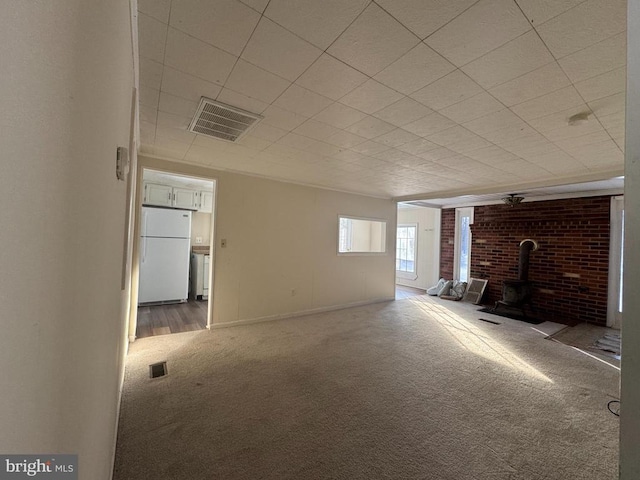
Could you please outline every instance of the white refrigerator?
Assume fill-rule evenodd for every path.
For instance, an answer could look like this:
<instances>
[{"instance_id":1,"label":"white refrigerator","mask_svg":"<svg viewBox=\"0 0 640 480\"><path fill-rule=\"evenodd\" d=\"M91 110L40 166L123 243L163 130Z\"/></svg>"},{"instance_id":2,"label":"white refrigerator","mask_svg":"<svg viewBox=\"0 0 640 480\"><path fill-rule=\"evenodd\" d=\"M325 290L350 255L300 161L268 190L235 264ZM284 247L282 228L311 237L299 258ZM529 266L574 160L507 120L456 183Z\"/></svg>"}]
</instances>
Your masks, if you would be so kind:
<instances>
[{"instance_id":1,"label":"white refrigerator","mask_svg":"<svg viewBox=\"0 0 640 480\"><path fill-rule=\"evenodd\" d=\"M149 207L143 207L141 221L140 256L139 287L138 303L180 302L188 299L191 220L192 211Z\"/></svg>"}]
</instances>

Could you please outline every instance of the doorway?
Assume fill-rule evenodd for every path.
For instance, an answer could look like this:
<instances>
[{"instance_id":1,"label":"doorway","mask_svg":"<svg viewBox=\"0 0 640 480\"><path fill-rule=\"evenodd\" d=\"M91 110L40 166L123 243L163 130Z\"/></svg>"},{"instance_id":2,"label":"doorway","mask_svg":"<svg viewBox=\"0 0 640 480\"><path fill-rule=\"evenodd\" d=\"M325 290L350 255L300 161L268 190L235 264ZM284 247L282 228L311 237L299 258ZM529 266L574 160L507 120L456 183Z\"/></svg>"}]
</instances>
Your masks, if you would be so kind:
<instances>
[{"instance_id":1,"label":"doorway","mask_svg":"<svg viewBox=\"0 0 640 480\"><path fill-rule=\"evenodd\" d=\"M139 338L206 329L209 321L209 302L212 297L213 259L213 245L215 194L216 180L142 168L141 199L139 210L138 261L138 296L134 338Z\"/></svg>"}]
</instances>

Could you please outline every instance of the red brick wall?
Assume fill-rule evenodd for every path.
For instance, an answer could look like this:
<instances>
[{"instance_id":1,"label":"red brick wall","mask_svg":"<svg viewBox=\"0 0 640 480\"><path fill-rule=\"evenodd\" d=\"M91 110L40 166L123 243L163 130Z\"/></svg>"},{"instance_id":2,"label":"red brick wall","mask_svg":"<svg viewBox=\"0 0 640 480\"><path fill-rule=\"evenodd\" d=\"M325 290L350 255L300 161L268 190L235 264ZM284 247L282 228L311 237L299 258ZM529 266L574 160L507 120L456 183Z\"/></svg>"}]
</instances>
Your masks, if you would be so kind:
<instances>
[{"instance_id":1,"label":"red brick wall","mask_svg":"<svg viewBox=\"0 0 640 480\"><path fill-rule=\"evenodd\" d=\"M471 277L489 279L483 303L492 303L501 298L501 284L504 279L518 279L518 266L519 244L525 237L538 241L539 249L530 255L529 279L533 285L532 299L534 307L540 316L550 320L569 321L583 321L605 325L608 299L608 272L610 225L610 196L524 203L515 207L503 205L494 205L475 207L474 222L472 226ZM455 221L455 209L443 210L441 271L442 277L451 278L453 270L453 228L448 224Z\"/></svg>"}]
</instances>

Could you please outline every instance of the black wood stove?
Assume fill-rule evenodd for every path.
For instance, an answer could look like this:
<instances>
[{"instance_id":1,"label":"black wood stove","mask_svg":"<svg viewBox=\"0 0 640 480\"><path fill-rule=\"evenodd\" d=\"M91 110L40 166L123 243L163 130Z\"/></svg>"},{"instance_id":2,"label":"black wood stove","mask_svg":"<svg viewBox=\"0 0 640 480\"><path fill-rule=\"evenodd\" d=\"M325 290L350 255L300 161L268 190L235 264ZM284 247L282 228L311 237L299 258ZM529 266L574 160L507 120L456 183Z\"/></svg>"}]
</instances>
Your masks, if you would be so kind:
<instances>
[{"instance_id":1,"label":"black wood stove","mask_svg":"<svg viewBox=\"0 0 640 480\"><path fill-rule=\"evenodd\" d=\"M526 317L525 306L529 306L530 309L533 310L531 302L532 290L531 284L528 280L529 260L530 252L538 249L538 244L535 240L529 239L525 239L520 243L519 258L518 279L504 280L502 286L502 299L496 302L493 311L496 311L499 306L503 306L520 309L522 311L522 315Z\"/></svg>"}]
</instances>

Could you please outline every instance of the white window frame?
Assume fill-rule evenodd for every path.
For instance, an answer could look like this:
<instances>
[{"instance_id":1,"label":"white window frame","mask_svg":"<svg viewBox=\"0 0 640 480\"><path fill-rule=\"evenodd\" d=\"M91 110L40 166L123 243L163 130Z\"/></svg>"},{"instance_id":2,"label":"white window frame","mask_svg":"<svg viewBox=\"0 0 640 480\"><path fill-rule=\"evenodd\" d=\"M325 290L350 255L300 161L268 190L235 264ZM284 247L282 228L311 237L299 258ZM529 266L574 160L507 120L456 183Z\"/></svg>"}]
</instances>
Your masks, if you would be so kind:
<instances>
[{"instance_id":1,"label":"white window frame","mask_svg":"<svg viewBox=\"0 0 640 480\"><path fill-rule=\"evenodd\" d=\"M398 258L397 252L398 246L398 228L415 228L414 245L414 272L409 272L396 269L396 277L411 280L416 280L418 277L418 233L419 227L418 223L406 223L402 224L398 224L396 228L396 262Z\"/></svg>"},{"instance_id":2,"label":"white window frame","mask_svg":"<svg viewBox=\"0 0 640 480\"><path fill-rule=\"evenodd\" d=\"M338 228L337 237L337 242L336 247L337 255L342 256L375 256L386 255L388 250L388 240L387 236L388 224L387 219L353 216L354 215L338 214L337 230ZM384 250L380 252L364 251L352 251L344 252L340 251L340 240L341 220L343 219L362 220L382 223L384 228L384 240L383 244ZM349 235L349 245L352 242L351 233Z\"/></svg>"},{"instance_id":3,"label":"white window frame","mask_svg":"<svg viewBox=\"0 0 640 480\"><path fill-rule=\"evenodd\" d=\"M469 268L467 280L462 280L468 282L471 277L470 267L471 265L471 257L472 237L470 225L472 225L474 221L474 207L455 208L455 229L454 252L454 269L453 276L455 280L461 280L459 277L460 271L461 245L461 235L462 233L460 227L462 217L469 217L469 240L468 263Z\"/></svg>"}]
</instances>

